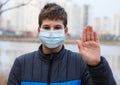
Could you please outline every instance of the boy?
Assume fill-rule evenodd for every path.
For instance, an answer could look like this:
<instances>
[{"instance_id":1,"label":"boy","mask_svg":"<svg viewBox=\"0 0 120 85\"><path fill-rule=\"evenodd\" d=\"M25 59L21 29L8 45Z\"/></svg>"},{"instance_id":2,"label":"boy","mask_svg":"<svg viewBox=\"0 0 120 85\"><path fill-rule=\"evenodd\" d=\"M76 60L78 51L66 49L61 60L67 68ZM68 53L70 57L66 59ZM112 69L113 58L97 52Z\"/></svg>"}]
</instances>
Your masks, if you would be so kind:
<instances>
[{"instance_id":1,"label":"boy","mask_svg":"<svg viewBox=\"0 0 120 85\"><path fill-rule=\"evenodd\" d=\"M67 14L64 9L60 6L54 3L49 3L44 6L39 15L39 25L38 29L39 37L42 43L38 50L21 56L17 58L16 59L10 73L7 85L116 85L116 83L113 77L113 75L109 66L105 58L100 56L100 46L97 33L95 32L91 26L87 26L83 31L82 36L82 41L77 41L78 46L79 50L79 53L76 53L69 50L65 49L63 42L65 38L65 33L66 35L68 31L67 24Z\"/></svg>"}]
</instances>

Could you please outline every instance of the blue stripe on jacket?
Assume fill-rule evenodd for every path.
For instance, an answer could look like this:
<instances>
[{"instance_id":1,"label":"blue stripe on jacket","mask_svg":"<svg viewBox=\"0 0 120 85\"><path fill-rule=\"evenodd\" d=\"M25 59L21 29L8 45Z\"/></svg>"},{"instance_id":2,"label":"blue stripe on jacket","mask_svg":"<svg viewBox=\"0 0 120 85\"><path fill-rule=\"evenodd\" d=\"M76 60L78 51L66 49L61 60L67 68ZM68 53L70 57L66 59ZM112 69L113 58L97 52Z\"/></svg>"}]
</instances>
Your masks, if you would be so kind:
<instances>
[{"instance_id":1,"label":"blue stripe on jacket","mask_svg":"<svg viewBox=\"0 0 120 85\"><path fill-rule=\"evenodd\" d=\"M72 81L62 82L52 83L49 85L81 85L81 81L79 80L74 80ZM21 82L21 85L47 85L47 83L37 82Z\"/></svg>"}]
</instances>

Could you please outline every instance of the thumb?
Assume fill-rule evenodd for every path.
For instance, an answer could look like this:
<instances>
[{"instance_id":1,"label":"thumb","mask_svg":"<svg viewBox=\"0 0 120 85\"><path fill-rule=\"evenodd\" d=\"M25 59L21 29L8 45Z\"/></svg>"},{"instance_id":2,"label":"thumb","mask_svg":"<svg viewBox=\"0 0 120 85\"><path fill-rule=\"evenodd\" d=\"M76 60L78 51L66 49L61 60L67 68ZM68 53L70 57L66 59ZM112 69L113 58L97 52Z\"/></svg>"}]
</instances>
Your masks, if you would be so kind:
<instances>
[{"instance_id":1,"label":"thumb","mask_svg":"<svg viewBox=\"0 0 120 85\"><path fill-rule=\"evenodd\" d=\"M80 40L76 40L77 45L78 45L79 50L80 52L83 48L82 42Z\"/></svg>"}]
</instances>

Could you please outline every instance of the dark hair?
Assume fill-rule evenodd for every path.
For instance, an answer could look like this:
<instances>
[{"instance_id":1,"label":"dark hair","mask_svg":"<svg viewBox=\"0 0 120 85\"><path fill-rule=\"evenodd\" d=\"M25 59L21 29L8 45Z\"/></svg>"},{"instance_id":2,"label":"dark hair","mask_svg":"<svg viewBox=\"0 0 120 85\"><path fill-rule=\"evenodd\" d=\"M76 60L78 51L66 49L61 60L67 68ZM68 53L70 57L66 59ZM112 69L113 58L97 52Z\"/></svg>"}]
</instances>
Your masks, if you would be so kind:
<instances>
[{"instance_id":1,"label":"dark hair","mask_svg":"<svg viewBox=\"0 0 120 85\"><path fill-rule=\"evenodd\" d=\"M40 13L39 16L39 20L38 20L40 28L42 23L42 22L44 19L57 20L63 20L63 23L66 28L67 22L67 14L65 10L63 9L65 8L63 8L59 5L55 3L47 3L43 8Z\"/></svg>"}]
</instances>

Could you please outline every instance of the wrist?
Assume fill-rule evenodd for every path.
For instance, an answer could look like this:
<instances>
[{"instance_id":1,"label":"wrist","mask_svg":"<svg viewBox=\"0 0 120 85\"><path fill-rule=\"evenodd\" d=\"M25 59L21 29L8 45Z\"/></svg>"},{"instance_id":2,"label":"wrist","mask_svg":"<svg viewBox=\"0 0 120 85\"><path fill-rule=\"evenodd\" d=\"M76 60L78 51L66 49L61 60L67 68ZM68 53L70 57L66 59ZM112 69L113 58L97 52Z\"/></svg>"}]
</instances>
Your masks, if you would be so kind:
<instances>
[{"instance_id":1,"label":"wrist","mask_svg":"<svg viewBox=\"0 0 120 85\"><path fill-rule=\"evenodd\" d=\"M96 67L100 65L102 61L102 58L100 57L99 61L91 64L86 64L90 67Z\"/></svg>"},{"instance_id":2,"label":"wrist","mask_svg":"<svg viewBox=\"0 0 120 85\"><path fill-rule=\"evenodd\" d=\"M101 57L98 57L98 59L94 59L96 60L89 62L91 63L86 63L90 66L96 66L100 64L101 62Z\"/></svg>"}]
</instances>

